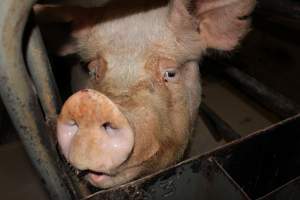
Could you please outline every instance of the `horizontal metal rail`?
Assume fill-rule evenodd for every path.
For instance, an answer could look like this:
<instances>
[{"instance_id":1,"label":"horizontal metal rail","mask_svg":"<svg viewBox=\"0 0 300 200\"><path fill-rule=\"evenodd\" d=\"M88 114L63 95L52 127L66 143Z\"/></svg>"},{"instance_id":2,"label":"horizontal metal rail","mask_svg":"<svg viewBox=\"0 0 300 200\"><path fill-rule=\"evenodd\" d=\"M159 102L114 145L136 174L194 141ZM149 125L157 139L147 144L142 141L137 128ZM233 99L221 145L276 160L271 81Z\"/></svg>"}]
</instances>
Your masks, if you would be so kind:
<instances>
[{"instance_id":1,"label":"horizontal metal rail","mask_svg":"<svg viewBox=\"0 0 300 200\"><path fill-rule=\"evenodd\" d=\"M218 76L221 76L233 84L234 87L240 90L244 94L249 96L250 98L282 119L285 119L300 113L300 105L299 105L280 93L262 83L246 73L234 66L233 66L226 61L222 62L214 60L207 60L207 65L211 67L205 69L208 71L208 72Z\"/></svg>"},{"instance_id":2,"label":"horizontal metal rail","mask_svg":"<svg viewBox=\"0 0 300 200\"><path fill-rule=\"evenodd\" d=\"M268 12L274 14L274 16L282 16L290 18L299 20L300 18L300 2L296 0L258 0L257 10L260 12L270 11Z\"/></svg>"},{"instance_id":3,"label":"horizontal metal rail","mask_svg":"<svg viewBox=\"0 0 300 200\"><path fill-rule=\"evenodd\" d=\"M279 93L268 87L249 75L234 67L225 65L224 72L226 76L229 80L233 82L236 87L241 89L245 93L252 97L254 100L282 118L287 118L295 115L300 112L300 106L296 104L286 97Z\"/></svg>"},{"instance_id":4,"label":"horizontal metal rail","mask_svg":"<svg viewBox=\"0 0 300 200\"><path fill-rule=\"evenodd\" d=\"M230 141L232 141L241 138L241 135L236 132L229 124L222 119L210 108L204 103L202 103L200 107L200 114L203 120L207 127L210 131L216 140L218 141L222 139L229 142Z\"/></svg>"}]
</instances>

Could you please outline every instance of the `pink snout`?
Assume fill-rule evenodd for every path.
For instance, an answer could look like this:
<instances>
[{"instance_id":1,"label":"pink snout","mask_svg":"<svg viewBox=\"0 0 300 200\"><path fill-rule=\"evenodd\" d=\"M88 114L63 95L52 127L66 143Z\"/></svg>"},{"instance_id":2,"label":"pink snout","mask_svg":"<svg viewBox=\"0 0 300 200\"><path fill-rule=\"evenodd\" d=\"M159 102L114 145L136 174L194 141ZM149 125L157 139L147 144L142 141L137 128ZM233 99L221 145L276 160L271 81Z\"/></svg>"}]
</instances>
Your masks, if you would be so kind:
<instances>
[{"instance_id":1,"label":"pink snout","mask_svg":"<svg viewBox=\"0 0 300 200\"><path fill-rule=\"evenodd\" d=\"M57 124L57 136L60 147L67 160L76 168L82 170L90 170L94 172L102 173L108 175L124 163L128 158L134 146L134 134L126 118L112 101L107 97L99 92L92 90L82 90L71 96L65 103L59 116Z\"/></svg>"}]
</instances>

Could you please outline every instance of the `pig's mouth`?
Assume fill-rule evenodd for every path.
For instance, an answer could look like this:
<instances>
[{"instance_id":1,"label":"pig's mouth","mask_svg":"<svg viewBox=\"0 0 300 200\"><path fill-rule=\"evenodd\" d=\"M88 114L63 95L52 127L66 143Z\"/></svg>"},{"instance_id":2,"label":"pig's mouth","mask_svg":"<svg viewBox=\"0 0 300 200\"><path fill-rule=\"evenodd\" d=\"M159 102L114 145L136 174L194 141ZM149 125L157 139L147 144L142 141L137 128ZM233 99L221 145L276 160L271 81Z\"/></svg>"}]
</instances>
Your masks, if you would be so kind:
<instances>
[{"instance_id":1,"label":"pig's mouth","mask_svg":"<svg viewBox=\"0 0 300 200\"><path fill-rule=\"evenodd\" d=\"M90 170L86 170L80 171L78 169L78 177L87 179L88 180L92 183L98 183L104 181L104 180L112 177L114 175L104 172L99 172Z\"/></svg>"},{"instance_id":2,"label":"pig's mouth","mask_svg":"<svg viewBox=\"0 0 300 200\"><path fill-rule=\"evenodd\" d=\"M111 176L105 173L97 172L89 172L86 177L89 181L90 180L91 183L99 183L111 177Z\"/></svg>"},{"instance_id":3,"label":"pig's mouth","mask_svg":"<svg viewBox=\"0 0 300 200\"><path fill-rule=\"evenodd\" d=\"M70 172L77 176L80 179L84 179L88 180L93 183L98 183L104 181L106 179L110 178L114 176L115 175L110 173L104 172L102 172L90 170L80 170L71 165L70 163L66 161L64 157L60 158L63 159L67 164L67 168L68 166L69 172Z\"/></svg>"},{"instance_id":4,"label":"pig's mouth","mask_svg":"<svg viewBox=\"0 0 300 200\"><path fill-rule=\"evenodd\" d=\"M99 184L107 181L112 178L114 177L112 176L114 175L103 172L99 172L90 170L79 171L78 177L82 178L86 180L90 183L95 186Z\"/></svg>"},{"instance_id":5,"label":"pig's mouth","mask_svg":"<svg viewBox=\"0 0 300 200\"><path fill-rule=\"evenodd\" d=\"M80 171L78 169L78 176L80 177L84 177L88 175L101 176L105 176L103 175L108 176L113 176L109 174L104 172L99 172L90 170L86 170Z\"/></svg>"}]
</instances>

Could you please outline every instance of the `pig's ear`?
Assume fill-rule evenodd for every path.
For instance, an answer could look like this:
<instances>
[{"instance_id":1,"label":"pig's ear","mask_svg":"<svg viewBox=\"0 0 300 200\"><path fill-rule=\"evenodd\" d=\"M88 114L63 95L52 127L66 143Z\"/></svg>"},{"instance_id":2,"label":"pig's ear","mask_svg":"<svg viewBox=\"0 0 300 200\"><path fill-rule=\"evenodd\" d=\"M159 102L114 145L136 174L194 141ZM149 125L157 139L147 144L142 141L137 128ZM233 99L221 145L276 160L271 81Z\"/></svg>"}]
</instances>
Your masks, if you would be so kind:
<instances>
[{"instance_id":1,"label":"pig's ear","mask_svg":"<svg viewBox=\"0 0 300 200\"><path fill-rule=\"evenodd\" d=\"M255 5L255 0L171 0L170 7L170 17L171 23L175 25L178 28L185 26L199 32L201 43L205 45L205 47L223 50L232 50L237 45L239 41L249 30L250 21L247 17L251 12Z\"/></svg>"},{"instance_id":2,"label":"pig's ear","mask_svg":"<svg viewBox=\"0 0 300 200\"><path fill-rule=\"evenodd\" d=\"M76 43L77 39L87 33L92 25L92 22L90 9L86 8L71 6L36 4L33 8L34 10L35 18L40 27L43 34L46 45L51 53L61 56L72 54L77 52L77 45Z\"/></svg>"}]
</instances>

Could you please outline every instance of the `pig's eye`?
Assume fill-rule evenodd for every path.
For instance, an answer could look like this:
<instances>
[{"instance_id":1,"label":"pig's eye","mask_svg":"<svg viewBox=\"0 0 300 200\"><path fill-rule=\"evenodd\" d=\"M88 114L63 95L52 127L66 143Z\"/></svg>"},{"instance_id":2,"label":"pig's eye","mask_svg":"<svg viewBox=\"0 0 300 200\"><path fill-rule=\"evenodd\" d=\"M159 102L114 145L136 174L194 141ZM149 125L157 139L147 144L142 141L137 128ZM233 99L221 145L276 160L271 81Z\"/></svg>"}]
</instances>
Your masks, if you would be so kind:
<instances>
[{"instance_id":1,"label":"pig's eye","mask_svg":"<svg viewBox=\"0 0 300 200\"><path fill-rule=\"evenodd\" d=\"M99 68L98 63L97 63L94 61L85 62L81 61L80 64L83 69L87 72L88 72L89 76L93 79L98 79L99 77Z\"/></svg>"},{"instance_id":2,"label":"pig's eye","mask_svg":"<svg viewBox=\"0 0 300 200\"><path fill-rule=\"evenodd\" d=\"M175 69L171 69L164 72L164 78L165 82L173 81L176 80L177 76L177 71Z\"/></svg>"}]
</instances>

